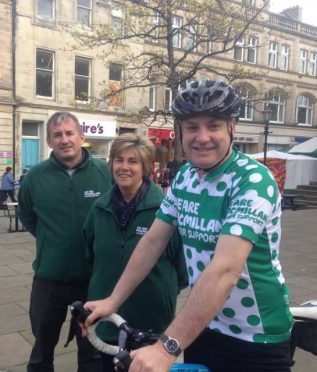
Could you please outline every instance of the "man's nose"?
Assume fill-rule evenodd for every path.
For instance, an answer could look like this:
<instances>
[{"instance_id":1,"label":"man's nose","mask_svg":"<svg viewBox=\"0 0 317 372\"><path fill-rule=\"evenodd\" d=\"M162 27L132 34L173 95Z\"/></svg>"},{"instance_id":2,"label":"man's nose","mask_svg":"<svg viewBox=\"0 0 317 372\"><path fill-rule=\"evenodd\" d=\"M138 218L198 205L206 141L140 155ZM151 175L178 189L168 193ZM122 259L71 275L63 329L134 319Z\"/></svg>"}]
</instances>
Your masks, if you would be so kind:
<instances>
[{"instance_id":1,"label":"man's nose","mask_svg":"<svg viewBox=\"0 0 317 372\"><path fill-rule=\"evenodd\" d=\"M201 142L206 142L210 140L210 134L208 130L204 128L200 128L196 136L196 139Z\"/></svg>"},{"instance_id":2,"label":"man's nose","mask_svg":"<svg viewBox=\"0 0 317 372\"><path fill-rule=\"evenodd\" d=\"M61 136L61 140L63 143L68 142L69 138L68 138L67 134L62 134Z\"/></svg>"}]
</instances>

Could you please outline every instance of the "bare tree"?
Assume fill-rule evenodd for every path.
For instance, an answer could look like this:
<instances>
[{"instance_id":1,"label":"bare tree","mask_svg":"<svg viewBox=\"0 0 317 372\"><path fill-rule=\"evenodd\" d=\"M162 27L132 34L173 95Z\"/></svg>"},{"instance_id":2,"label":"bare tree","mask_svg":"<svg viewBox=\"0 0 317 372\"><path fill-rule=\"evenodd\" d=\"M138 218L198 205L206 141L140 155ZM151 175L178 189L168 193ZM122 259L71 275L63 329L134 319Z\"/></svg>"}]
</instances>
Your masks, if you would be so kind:
<instances>
[{"instance_id":1,"label":"bare tree","mask_svg":"<svg viewBox=\"0 0 317 372\"><path fill-rule=\"evenodd\" d=\"M238 78L248 78L252 74L240 67L229 71L214 63L214 57L223 55L233 49L238 41L247 34L251 26L259 20L261 13L267 4L267 0L263 0L260 8L243 6L244 2L238 2L222 0L127 0L123 1L118 0L112 1L114 9L123 16L117 24L100 24L95 26L92 32L75 29L71 31L77 43L76 47L102 50L99 56L106 61L110 56L116 56L118 63L124 67L124 77L120 84L105 87L99 99L109 104L124 91L135 88L144 88L156 86L164 86L170 88L172 93L172 98L176 97L178 87L194 77L211 73L230 82ZM172 119L169 110L160 110L152 113L144 107L140 113L151 123L159 118L164 122ZM181 146L178 126L174 122L175 136L175 143L174 160L179 163L181 156Z\"/></svg>"}]
</instances>

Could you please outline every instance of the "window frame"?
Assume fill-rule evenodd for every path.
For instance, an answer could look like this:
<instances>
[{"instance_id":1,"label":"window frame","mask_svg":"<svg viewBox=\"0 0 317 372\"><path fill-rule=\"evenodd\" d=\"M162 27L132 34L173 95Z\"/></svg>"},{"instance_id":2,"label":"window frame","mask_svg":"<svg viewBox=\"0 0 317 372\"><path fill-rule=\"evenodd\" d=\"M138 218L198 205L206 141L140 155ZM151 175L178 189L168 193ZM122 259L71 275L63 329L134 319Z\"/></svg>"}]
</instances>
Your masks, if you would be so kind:
<instances>
[{"instance_id":1,"label":"window frame","mask_svg":"<svg viewBox=\"0 0 317 372\"><path fill-rule=\"evenodd\" d=\"M280 52L279 69L284 71L288 71L289 67L289 66L290 46L286 44L282 44L281 47Z\"/></svg>"},{"instance_id":2,"label":"window frame","mask_svg":"<svg viewBox=\"0 0 317 372\"><path fill-rule=\"evenodd\" d=\"M307 71L309 76L316 76L317 72L317 52L313 52L315 51L311 52L310 53L310 58Z\"/></svg>"},{"instance_id":3,"label":"window frame","mask_svg":"<svg viewBox=\"0 0 317 372\"><path fill-rule=\"evenodd\" d=\"M36 76L35 93L36 97L41 98L50 99L54 99L55 97L55 61L56 55L55 57L55 52L51 50L42 48L36 48ZM38 72L43 74L43 72L46 74L50 74L51 78L51 95L48 96L39 94L37 93L39 89L38 90L39 83L38 78L39 80ZM46 69L42 67L39 67L37 63L38 59L38 52L41 52L40 51L51 54L52 64L52 69Z\"/></svg>"},{"instance_id":4,"label":"window frame","mask_svg":"<svg viewBox=\"0 0 317 372\"><path fill-rule=\"evenodd\" d=\"M124 12L122 8L121 7L111 8L111 27L114 31L118 33L118 35L123 35L123 22ZM117 21L119 25L120 22L120 27L118 27L116 26L114 21Z\"/></svg>"},{"instance_id":5,"label":"window frame","mask_svg":"<svg viewBox=\"0 0 317 372\"><path fill-rule=\"evenodd\" d=\"M172 110L172 89L168 87L165 87L164 96L164 111L169 112L173 111ZM168 93L169 97L168 98L168 103L167 100L167 92L170 92Z\"/></svg>"},{"instance_id":6,"label":"window frame","mask_svg":"<svg viewBox=\"0 0 317 372\"><path fill-rule=\"evenodd\" d=\"M285 96L281 93L274 92L270 92L267 100L266 107L271 109L272 111L272 116L271 115L270 123L274 123L283 124L285 123L285 116L286 100ZM272 106L276 107L277 108L276 113L277 118L274 121L272 118L273 114L275 113L274 107L272 110ZM273 99L276 97L278 99ZM280 119L281 115L282 117L280 121Z\"/></svg>"},{"instance_id":7,"label":"window frame","mask_svg":"<svg viewBox=\"0 0 317 372\"><path fill-rule=\"evenodd\" d=\"M297 125L302 126L307 126L312 127L313 123L313 115L314 105L312 101L312 99L309 95L301 94L297 96L296 101L296 121ZM306 110L305 115L305 123L301 122L299 122L299 108L302 108ZM305 105L303 104L299 105L299 101L301 97L302 97L308 100L308 102L312 105ZM307 118L311 119L307 121Z\"/></svg>"},{"instance_id":8,"label":"window frame","mask_svg":"<svg viewBox=\"0 0 317 372\"><path fill-rule=\"evenodd\" d=\"M277 67L278 47L278 43L275 41L271 41L269 42L268 59L268 67L275 68ZM271 61L271 58L273 60Z\"/></svg>"},{"instance_id":9,"label":"window frame","mask_svg":"<svg viewBox=\"0 0 317 372\"><path fill-rule=\"evenodd\" d=\"M76 0L76 19L77 23L85 27L90 28L92 27L92 0L88 0L90 3L90 5L88 9L86 6L80 5L78 4L79 0ZM79 9L84 9L88 11L88 24L81 22L78 17L79 15Z\"/></svg>"},{"instance_id":10,"label":"window frame","mask_svg":"<svg viewBox=\"0 0 317 372\"><path fill-rule=\"evenodd\" d=\"M234 49L234 57L233 55L234 60L242 62L244 59L244 38L240 38L235 44ZM238 52L241 53L241 58L236 58Z\"/></svg>"},{"instance_id":11,"label":"window frame","mask_svg":"<svg viewBox=\"0 0 317 372\"><path fill-rule=\"evenodd\" d=\"M120 83L123 79L123 65L119 64L120 63L111 62L109 65L109 73L108 77L110 81L120 81ZM118 72L120 69L120 79L116 79L118 78L112 79L110 78L111 74L111 68L113 68L113 70L112 70L114 74ZM117 67L117 71L115 73L115 70Z\"/></svg>"},{"instance_id":12,"label":"window frame","mask_svg":"<svg viewBox=\"0 0 317 372\"><path fill-rule=\"evenodd\" d=\"M36 5L36 10L37 18L43 19L44 20L51 21L55 20L55 9L56 3L55 5L55 0L37 0ZM40 2L45 3L43 2L48 3L49 1L51 8L51 16L49 17L45 17L47 16L40 15L39 8L39 4Z\"/></svg>"},{"instance_id":13,"label":"window frame","mask_svg":"<svg viewBox=\"0 0 317 372\"><path fill-rule=\"evenodd\" d=\"M242 100L241 109L240 120L247 121L252 121L253 119L254 111L254 107L253 103L249 100L247 100L254 96L253 88L242 86L238 86L235 90L235 91L239 91L239 95ZM247 113L246 117L243 115ZM244 98L246 99L244 102Z\"/></svg>"},{"instance_id":14,"label":"window frame","mask_svg":"<svg viewBox=\"0 0 317 372\"><path fill-rule=\"evenodd\" d=\"M91 74L92 62L90 58L79 56L76 55L75 57L75 61L74 88L74 95L76 102L85 103L90 103L91 99L90 100L91 94ZM77 99L76 92L76 82L78 79L85 80L89 81L88 82L87 91L87 100L83 99ZM88 69L89 69L87 77L86 75L76 74L76 61L78 60L83 60L88 62Z\"/></svg>"},{"instance_id":15,"label":"window frame","mask_svg":"<svg viewBox=\"0 0 317 372\"><path fill-rule=\"evenodd\" d=\"M258 40L256 37L252 36L251 35L248 39L247 55L246 58L247 63L254 64L258 63L257 62L257 50ZM254 56L253 61L249 60L250 52L253 52L254 54ZM254 44L252 43L254 40Z\"/></svg>"},{"instance_id":16,"label":"window frame","mask_svg":"<svg viewBox=\"0 0 317 372\"><path fill-rule=\"evenodd\" d=\"M189 25L189 30L186 30L186 34L184 38L184 49L187 50L191 50L192 52L196 52L196 45L195 47L196 39L196 29L195 25Z\"/></svg>"},{"instance_id":17,"label":"window frame","mask_svg":"<svg viewBox=\"0 0 317 372\"><path fill-rule=\"evenodd\" d=\"M181 34L180 29L182 26L182 17L175 15L172 18L173 38L172 36L173 47L176 48L181 48L182 46L182 36ZM177 29L180 31L178 31L174 33L174 30ZM175 41L176 39L176 43Z\"/></svg>"},{"instance_id":18,"label":"window frame","mask_svg":"<svg viewBox=\"0 0 317 372\"><path fill-rule=\"evenodd\" d=\"M306 74L307 70L307 63L308 51L305 49L300 49L299 62L299 71L298 69L299 74Z\"/></svg>"},{"instance_id":19,"label":"window frame","mask_svg":"<svg viewBox=\"0 0 317 372\"><path fill-rule=\"evenodd\" d=\"M156 86L150 86L149 89L149 105L148 107L150 112L155 112L156 108ZM152 91L152 95L151 93Z\"/></svg>"}]
</instances>

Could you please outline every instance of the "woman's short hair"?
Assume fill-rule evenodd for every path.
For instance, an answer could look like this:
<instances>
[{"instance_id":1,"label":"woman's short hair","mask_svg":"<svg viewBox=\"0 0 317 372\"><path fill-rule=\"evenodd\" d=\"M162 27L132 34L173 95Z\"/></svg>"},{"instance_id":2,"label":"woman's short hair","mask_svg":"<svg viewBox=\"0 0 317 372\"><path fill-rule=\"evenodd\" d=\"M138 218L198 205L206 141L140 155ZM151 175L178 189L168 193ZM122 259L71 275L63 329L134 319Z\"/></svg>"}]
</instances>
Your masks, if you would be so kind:
<instances>
[{"instance_id":1,"label":"woman's short hair","mask_svg":"<svg viewBox=\"0 0 317 372\"><path fill-rule=\"evenodd\" d=\"M8 166L6 168L6 172L10 172L12 169L12 167Z\"/></svg>"},{"instance_id":2,"label":"woman's short hair","mask_svg":"<svg viewBox=\"0 0 317 372\"><path fill-rule=\"evenodd\" d=\"M114 158L127 149L132 149L136 151L139 155L141 159L143 166L143 178L147 179L151 176L152 170L152 166L154 159L155 149L154 145L151 140L144 136L136 133L125 133L117 137L116 137L112 144L110 151L109 167L112 174L113 171L113 166Z\"/></svg>"}]
</instances>

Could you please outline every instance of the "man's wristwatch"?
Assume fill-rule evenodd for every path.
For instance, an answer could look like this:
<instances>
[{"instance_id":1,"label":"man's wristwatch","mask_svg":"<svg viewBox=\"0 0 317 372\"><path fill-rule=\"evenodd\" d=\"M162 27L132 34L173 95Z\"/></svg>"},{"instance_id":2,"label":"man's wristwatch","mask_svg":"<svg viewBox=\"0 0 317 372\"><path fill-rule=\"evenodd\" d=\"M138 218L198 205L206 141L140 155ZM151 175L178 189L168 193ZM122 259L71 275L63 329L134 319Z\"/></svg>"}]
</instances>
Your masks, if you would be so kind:
<instances>
[{"instance_id":1,"label":"man's wristwatch","mask_svg":"<svg viewBox=\"0 0 317 372\"><path fill-rule=\"evenodd\" d=\"M176 339L169 337L164 334L161 334L159 337L160 340L163 344L165 349L168 353L177 357L178 356L181 354L182 350L179 345L179 343Z\"/></svg>"}]
</instances>

